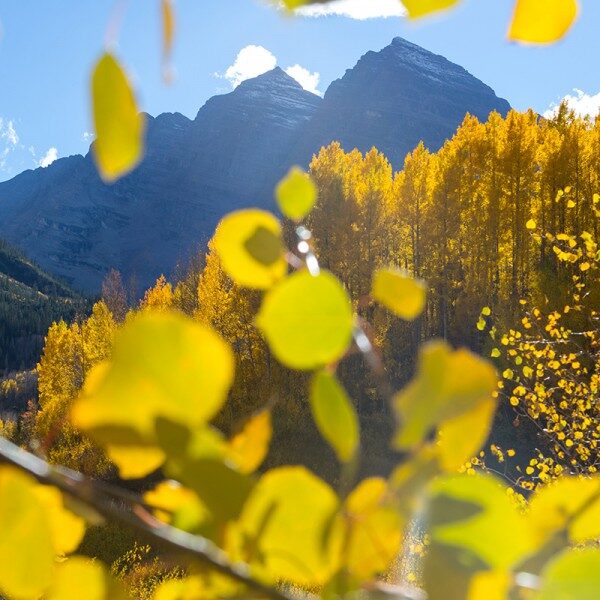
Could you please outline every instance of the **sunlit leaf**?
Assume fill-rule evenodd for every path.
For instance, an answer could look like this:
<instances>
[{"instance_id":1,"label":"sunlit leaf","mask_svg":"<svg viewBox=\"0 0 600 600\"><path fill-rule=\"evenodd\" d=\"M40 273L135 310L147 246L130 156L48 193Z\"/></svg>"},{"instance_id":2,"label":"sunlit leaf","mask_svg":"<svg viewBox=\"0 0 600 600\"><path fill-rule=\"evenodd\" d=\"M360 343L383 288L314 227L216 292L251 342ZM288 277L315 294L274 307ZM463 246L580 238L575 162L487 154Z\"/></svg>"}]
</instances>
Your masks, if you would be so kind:
<instances>
[{"instance_id":1,"label":"sunlit leaf","mask_svg":"<svg viewBox=\"0 0 600 600\"><path fill-rule=\"evenodd\" d=\"M578 0L516 0L515 9L508 35L510 39L517 41L537 44L552 43L563 37L573 25L578 13Z\"/></svg>"},{"instance_id":2,"label":"sunlit leaf","mask_svg":"<svg viewBox=\"0 0 600 600\"><path fill-rule=\"evenodd\" d=\"M571 549L564 552L549 563L542 574L541 589L535 600L597 600L600 587L600 549L596 548Z\"/></svg>"},{"instance_id":3,"label":"sunlit leaf","mask_svg":"<svg viewBox=\"0 0 600 600\"><path fill-rule=\"evenodd\" d=\"M312 586L323 584L337 568L337 555L340 539L335 534L333 521L338 505L337 497L330 487L303 467L283 467L268 472L262 477L245 505L239 524L245 550L251 563L262 569L273 581L286 581L300 585Z\"/></svg>"},{"instance_id":4,"label":"sunlit leaf","mask_svg":"<svg viewBox=\"0 0 600 600\"><path fill-rule=\"evenodd\" d=\"M375 575L386 571L394 559L398 556L403 536L403 520L389 502L387 483L384 479L378 478L365 479L349 496L345 506L349 532L345 552L345 566L354 577L361 581L369 580Z\"/></svg>"},{"instance_id":5,"label":"sunlit leaf","mask_svg":"<svg viewBox=\"0 0 600 600\"><path fill-rule=\"evenodd\" d=\"M101 563L87 558L75 556L61 563L57 567L52 586L48 596L48 600L88 600L124 600L128 597L121 585L112 578Z\"/></svg>"},{"instance_id":6,"label":"sunlit leaf","mask_svg":"<svg viewBox=\"0 0 600 600\"><path fill-rule=\"evenodd\" d=\"M216 231L214 238L214 246L225 272L237 283L245 287L257 289L267 289L284 276L287 268L284 257L281 224L271 213L256 209L248 209L232 213L223 218Z\"/></svg>"},{"instance_id":7,"label":"sunlit leaf","mask_svg":"<svg viewBox=\"0 0 600 600\"><path fill-rule=\"evenodd\" d=\"M310 401L313 417L321 434L332 445L340 460L346 462L352 459L355 454L359 441L359 427L357 415L345 391L334 375L324 371L319 371L312 379L310 389Z\"/></svg>"},{"instance_id":8,"label":"sunlit leaf","mask_svg":"<svg viewBox=\"0 0 600 600\"><path fill-rule=\"evenodd\" d=\"M308 370L337 361L345 354L351 341L353 324L353 314L351 304L347 294L341 284L331 273L323 272L315 278L303 270L288 277L266 294L256 322L265 336L274 355L286 366L297 369Z\"/></svg>"},{"instance_id":9,"label":"sunlit leaf","mask_svg":"<svg viewBox=\"0 0 600 600\"><path fill-rule=\"evenodd\" d=\"M155 592L152 600L197 600L209 596L202 582L202 577L194 576L181 579L173 579L165 581L158 586Z\"/></svg>"},{"instance_id":10,"label":"sunlit leaf","mask_svg":"<svg viewBox=\"0 0 600 600\"><path fill-rule=\"evenodd\" d=\"M175 33L175 18L172 0L162 0L161 4L162 16L163 42L163 56L165 64L165 68L168 69L168 64L171 58Z\"/></svg>"},{"instance_id":11,"label":"sunlit leaf","mask_svg":"<svg viewBox=\"0 0 600 600\"><path fill-rule=\"evenodd\" d=\"M243 428L230 440L227 453L242 473L252 473L261 465L268 452L272 434L271 414L269 410L264 410L250 418L245 424Z\"/></svg>"},{"instance_id":12,"label":"sunlit leaf","mask_svg":"<svg viewBox=\"0 0 600 600\"><path fill-rule=\"evenodd\" d=\"M398 316L406 320L413 320L421 314L425 306L426 300L426 287L424 283L408 275L402 271L393 269L383 269L377 271L374 276L372 290L373 298Z\"/></svg>"},{"instance_id":13,"label":"sunlit leaf","mask_svg":"<svg viewBox=\"0 0 600 600\"><path fill-rule=\"evenodd\" d=\"M555 481L537 489L530 501L529 510L529 518L532 524L543 537L548 537L566 528L570 539L574 542L600 539L600 477L588 478L569 477L563 476Z\"/></svg>"},{"instance_id":14,"label":"sunlit leaf","mask_svg":"<svg viewBox=\"0 0 600 600\"><path fill-rule=\"evenodd\" d=\"M412 18L416 18L428 15L440 11L448 9L457 4L459 0L401 0L407 10L410 17Z\"/></svg>"},{"instance_id":15,"label":"sunlit leaf","mask_svg":"<svg viewBox=\"0 0 600 600\"><path fill-rule=\"evenodd\" d=\"M535 220L533 219L529 219L526 224L526 228L529 230L535 230L537 226L537 224Z\"/></svg>"},{"instance_id":16,"label":"sunlit leaf","mask_svg":"<svg viewBox=\"0 0 600 600\"><path fill-rule=\"evenodd\" d=\"M279 184L276 189L276 198L280 209L283 215L293 220L298 221L304 218L312 209L317 199L317 188L308 174L298 167L292 167L289 173Z\"/></svg>"},{"instance_id":17,"label":"sunlit leaf","mask_svg":"<svg viewBox=\"0 0 600 600\"><path fill-rule=\"evenodd\" d=\"M495 371L491 365L464 348L453 352L445 342L431 342L422 348L416 376L408 386L394 397L394 404L401 420L401 424L396 440L397 447L406 448L420 443L433 427L448 419L464 414L480 404L489 400L496 387L497 379Z\"/></svg>"},{"instance_id":18,"label":"sunlit leaf","mask_svg":"<svg viewBox=\"0 0 600 600\"><path fill-rule=\"evenodd\" d=\"M12 599L34 600L40 597L51 581L55 554L54 550L53 533L49 523L45 504L40 499L37 483L28 476L10 467L0 466L0 592Z\"/></svg>"},{"instance_id":19,"label":"sunlit leaf","mask_svg":"<svg viewBox=\"0 0 600 600\"><path fill-rule=\"evenodd\" d=\"M163 449L158 447L155 428L157 420L164 419L192 428L202 426L215 415L223 404L233 379L234 361L232 352L223 340L211 330L178 314L145 312L135 317L121 329L115 339L112 363L101 365L90 373L83 392L72 408L71 417L76 427L85 431L106 448L112 460L118 464L122 477L139 477L153 471L164 459Z\"/></svg>"},{"instance_id":20,"label":"sunlit leaf","mask_svg":"<svg viewBox=\"0 0 600 600\"><path fill-rule=\"evenodd\" d=\"M96 138L93 145L93 152L100 175L106 182L111 182L132 170L141 160L144 150L145 119L139 111L129 82L122 68L112 54L106 52L95 66L92 78L92 105Z\"/></svg>"},{"instance_id":21,"label":"sunlit leaf","mask_svg":"<svg viewBox=\"0 0 600 600\"><path fill-rule=\"evenodd\" d=\"M510 589L512 585L512 576L508 571L502 570L496 570L494 571L487 571L475 573L472 578L469 587L468 595L466 600L506 600Z\"/></svg>"}]
</instances>

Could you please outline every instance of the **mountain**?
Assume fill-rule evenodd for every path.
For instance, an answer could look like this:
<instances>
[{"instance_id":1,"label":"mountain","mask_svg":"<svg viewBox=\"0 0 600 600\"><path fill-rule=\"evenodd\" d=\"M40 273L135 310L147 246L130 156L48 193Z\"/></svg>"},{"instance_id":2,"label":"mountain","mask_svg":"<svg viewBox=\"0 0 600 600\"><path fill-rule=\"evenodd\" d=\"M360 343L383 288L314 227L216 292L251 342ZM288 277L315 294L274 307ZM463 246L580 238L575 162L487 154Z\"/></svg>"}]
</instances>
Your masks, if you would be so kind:
<instances>
[{"instance_id":1,"label":"mountain","mask_svg":"<svg viewBox=\"0 0 600 600\"><path fill-rule=\"evenodd\" d=\"M39 357L44 337L51 323L60 319L71 320L77 313L86 311L87 303L64 284L46 273L9 245L0 240L0 373L34 367Z\"/></svg>"},{"instance_id":2,"label":"mountain","mask_svg":"<svg viewBox=\"0 0 600 600\"><path fill-rule=\"evenodd\" d=\"M111 186L103 184L95 171L91 154L60 159L45 169L25 172L0 186L0 236L23 249L44 268L80 290L95 293L109 268L118 268L126 279L135 278L143 290L161 273L170 274L177 261L204 246L223 213L251 204L273 209L272 188L292 163L306 165L321 146L338 139L347 150L357 147L364 151L374 146L385 152L398 170L406 154L422 139L433 151L452 135L468 111L484 120L493 109L505 113L509 103L496 97L493 91L462 68L398 37L384 51L367 53L343 78L333 83L323 99L308 92L279 68L242 83L231 93L210 98L193 121L178 113L148 117L146 158L134 172Z\"/></svg>"}]
</instances>

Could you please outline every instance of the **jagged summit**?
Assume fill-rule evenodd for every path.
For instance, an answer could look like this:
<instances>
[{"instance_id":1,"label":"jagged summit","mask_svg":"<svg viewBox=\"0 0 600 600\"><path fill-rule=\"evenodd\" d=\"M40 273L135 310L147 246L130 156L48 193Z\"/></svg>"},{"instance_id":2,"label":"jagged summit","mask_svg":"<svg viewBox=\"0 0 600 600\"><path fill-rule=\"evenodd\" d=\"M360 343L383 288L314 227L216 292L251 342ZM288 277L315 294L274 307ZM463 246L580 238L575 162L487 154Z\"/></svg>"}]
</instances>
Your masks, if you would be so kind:
<instances>
[{"instance_id":1,"label":"jagged summit","mask_svg":"<svg viewBox=\"0 0 600 600\"><path fill-rule=\"evenodd\" d=\"M235 89L240 93L256 90L271 90L275 88L294 89L298 91L306 92L297 81L277 65L275 68L256 77L244 81Z\"/></svg>"}]
</instances>

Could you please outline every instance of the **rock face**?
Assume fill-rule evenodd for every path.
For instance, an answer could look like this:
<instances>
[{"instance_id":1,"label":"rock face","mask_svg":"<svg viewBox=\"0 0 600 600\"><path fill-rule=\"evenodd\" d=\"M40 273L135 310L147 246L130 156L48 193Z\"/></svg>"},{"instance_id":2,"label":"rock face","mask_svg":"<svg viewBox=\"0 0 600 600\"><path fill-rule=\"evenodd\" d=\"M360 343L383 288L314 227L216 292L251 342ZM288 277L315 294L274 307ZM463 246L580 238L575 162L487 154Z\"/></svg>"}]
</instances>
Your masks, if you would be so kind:
<instances>
[{"instance_id":1,"label":"rock face","mask_svg":"<svg viewBox=\"0 0 600 600\"><path fill-rule=\"evenodd\" d=\"M375 145L389 157L395 168L401 168L404 156L422 139L433 151L452 135L468 111L484 120L493 109L505 113L509 103L496 97L492 90L457 65L399 38L381 52L369 52L343 78L333 83L323 99L308 92L279 68L247 81L231 93L211 98L199 111L194 122L177 113L148 117L147 150L145 159L135 171L112 186L104 185L96 174L91 155L60 159L47 168L28 171L0 185L0 236L23 249L36 262L84 292L96 293L106 272L114 267L146 288L160 273L170 274L176 262L205 244L223 214L239 207L256 205L273 208L272 188L291 163L307 164L321 146L338 139L347 150L357 147L364 152Z\"/></svg>"}]
</instances>

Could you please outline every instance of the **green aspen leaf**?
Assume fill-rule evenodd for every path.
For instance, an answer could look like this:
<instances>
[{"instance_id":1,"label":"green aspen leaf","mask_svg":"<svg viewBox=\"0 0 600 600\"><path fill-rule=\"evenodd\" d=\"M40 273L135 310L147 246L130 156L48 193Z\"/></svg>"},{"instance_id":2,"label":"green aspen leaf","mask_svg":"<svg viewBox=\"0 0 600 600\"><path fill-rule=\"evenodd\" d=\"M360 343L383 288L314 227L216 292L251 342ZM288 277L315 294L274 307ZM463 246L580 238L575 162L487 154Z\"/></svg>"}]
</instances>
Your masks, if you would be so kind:
<instances>
[{"instance_id":1,"label":"green aspen leaf","mask_svg":"<svg viewBox=\"0 0 600 600\"><path fill-rule=\"evenodd\" d=\"M530 527L527 518L519 511L498 480L490 476L478 474L446 476L434 481L429 490L428 520L430 524L429 532L434 545L458 548L463 552L463 557L468 559L465 564L482 566L475 570L500 569L509 568L528 555L537 548L537 539Z\"/></svg>"},{"instance_id":2,"label":"green aspen leaf","mask_svg":"<svg viewBox=\"0 0 600 600\"><path fill-rule=\"evenodd\" d=\"M342 462L348 462L354 457L359 443L359 425L356 413L345 391L334 375L324 371L320 371L313 376L310 387L310 401L313 417L318 428L322 435L331 445Z\"/></svg>"},{"instance_id":3,"label":"green aspen leaf","mask_svg":"<svg viewBox=\"0 0 600 600\"><path fill-rule=\"evenodd\" d=\"M0 593L12 599L21 600L33 600L40 597L51 583L55 556L53 534L48 518L45 504L38 495L38 485L33 479L11 467L0 465L0 527L2 532L0 536Z\"/></svg>"},{"instance_id":4,"label":"green aspen leaf","mask_svg":"<svg viewBox=\"0 0 600 600\"><path fill-rule=\"evenodd\" d=\"M459 0L401 0L408 12L410 18L419 18L437 12L448 9L457 4Z\"/></svg>"},{"instance_id":5,"label":"green aspen leaf","mask_svg":"<svg viewBox=\"0 0 600 600\"><path fill-rule=\"evenodd\" d=\"M437 341L426 344L422 349L415 378L401 391L394 397L394 405L399 416L401 425L396 438L396 445L400 448L409 448L422 442L427 435L433 428L447 420L463 415L491 398L497 384L497 377L494 369L489 363L465 349L453 351L445 342Z\"/></svg>"},{"instance_id":6,"label":"green aspen leaf","mask_svg":"<svg viewBox=\"0 0 600 600\"><path fill-rule=\"evenodd\" d=\"M264 571L266 577L278 582L287 582L303 586L319 586L326 582L337 569L339 547L341 537L333 519L339 506L337 497L329 486L303 467L283 467L266 472L257 484L243 509L238 525L244 546L250 557L252 565Z\"/></svg>"},{"instance_id":7,"label":"green aspen leaf","mask_svg":"<svg viewBox=\"0 0 600 600\"><path fill-rule=\"evenodd\" d=\"M563 37L568 31L576 20L579 8L577 0L516 0L515 8L508 35L509 39L516 41L535 44L553 43Z\"/></svg>"},{"instance_id":8,"label":"green aspen leaf","mask_svg":"<svg viewBox=\"0 0 600 600\"><path fill-rule=\"evenodd\" d=\"M84 557L75 556L57 565L56 571L51 589L47 596L48 600L80 600L83 593L86 600L124 600L128 597L121 585L112 578L101 563Z\"/></svg>"},{"instance_id":9,"label":"green aspen leaf","mask_svg":"<svg viewBox=\"0 0 600 600\"><path fill-rule=\"evenodd\" d=\"M389 269L376 271L373 279L372 294L374 299L386 307L398 316L406 320L413 320L419 316L424 309L426 301L426 286L422 281L412 278L401 270Z\"/></svg>"},{"instance_id":10,"label":"green aspen leaf","mask_svg":"<svg viewBox=\"0 0 600 600\"><path fill-rule=\"evenodd\" d=\"M264 410L249 419L244 425L242 429L229 441L228 448L228 456L242 473L252 473L262 464L268 452L272 434L272 425L271 414L269 410Z\"/></svg>"},{"instance_id":11,"label":"green aspen leaf","mask_svg":"<svg viewBox=\"0 0 600 600\"><path fill-rule=\"evenodd\" d=\"M268 212L256 209L248 209L232 213L223 218L216 230L214 238L214 246L225 272L239 285L255 289L267 289L284 276L287 269L284 254L281 225L274 215Z\"/></svg>"},{"instance_id":12,"label":"green aspen leaf","mask_svg":"<svg viewBox=\"0 0 600 600\"><path fill-rule=\"evenodd\" d=\"M586 478L563 476L552 482L538 488L530 500L529 509L529 519L542 537L548 538L566 528L570 540L575 543L598 539L600 538L600 477Z\"/></svg>"},{"instance_id":13,"label":"green aspen leaf","mask_svg":"<svg viewBox=\"0 0 600 600\"><path fill-rule=\"evenodd\" d=\"M214 331L179 314L144 312L129 321L119 332L115 338L112 361L98 366L89 373L83 392L72 407L71 416L74 425L87 433L106 449L110 457L120 469L121 476L127 478L141 477L156 469L164 461L164 453L158 442L156 430L157 423L164 419L192 428L200 428L216 415L223 404L233 380L234 358L231 349Z\"/></svg>"},{"instance_id":14,"label":"green aspen leaf","mask_svg":"<svg viewBox=\"0 0 600 600\"><path fill-rule=\"evenodd\" d=\"M281 212L287 217L298 222L309 214L317 200L317 189L314 183L308 174L298 167L292 167L289 173L278 185L276 189L276 198Z\"/></svg>"},{"instance_id":15,"label":"green aspen leaf","mask_svg":"<svg viewBox=\"0 0 600 600\"><path fill-rule=\"evenodd\" d=\"M352 576L360 581L369 581L374 575L386 572L399 553L403 537L404 523L400 515L391 505L387 482L380 478L370 478L362 481L349 495L345 505L348 532L347 545L345 551L345 566Z\"/></svg>"},{"instance_id":16,"label":"green aspen leaf","mask_svg":"<svg viewBox=\"0 0 600 600\"><path fill-rule=\"evenodd\" d=\"M289 276L268 292L265 297L256 321L258 326L267 340L273 353L280 362L291 368L302 370L309 370L338 361L346 353L351 341L354 318L349 297L338 279L328 272L323 272L317 276L311 276L308 272L302 271Z\"/></svg>"},{"instance_id":17,"label":"green aspen leaf","mask_svg":"<svg viewBox=\"0 0 600 600\"><path fill-rule=\"evenodd\" d=\"M139 111L129 82L121 66L112 54L106 52L100 59L94 68L91 85L93 114L96 137L92 148L98 170L102 178L107 182L111 182L128 173L142 160L144 149L145 118Z\"/></svg>"},{"instance_id":18,"label":"green aspen leaf","mask_svg":"<svg viewBox=\"0 0 600 600\"><path fill-rule=\"evenodd\" d=\"M585 549L570 549L565 551L550 562L542 573L541 589L538 595L534 596L537 600L597 600L600 587L600 548L587 548Z\"/></svg>"}]
</instances>

